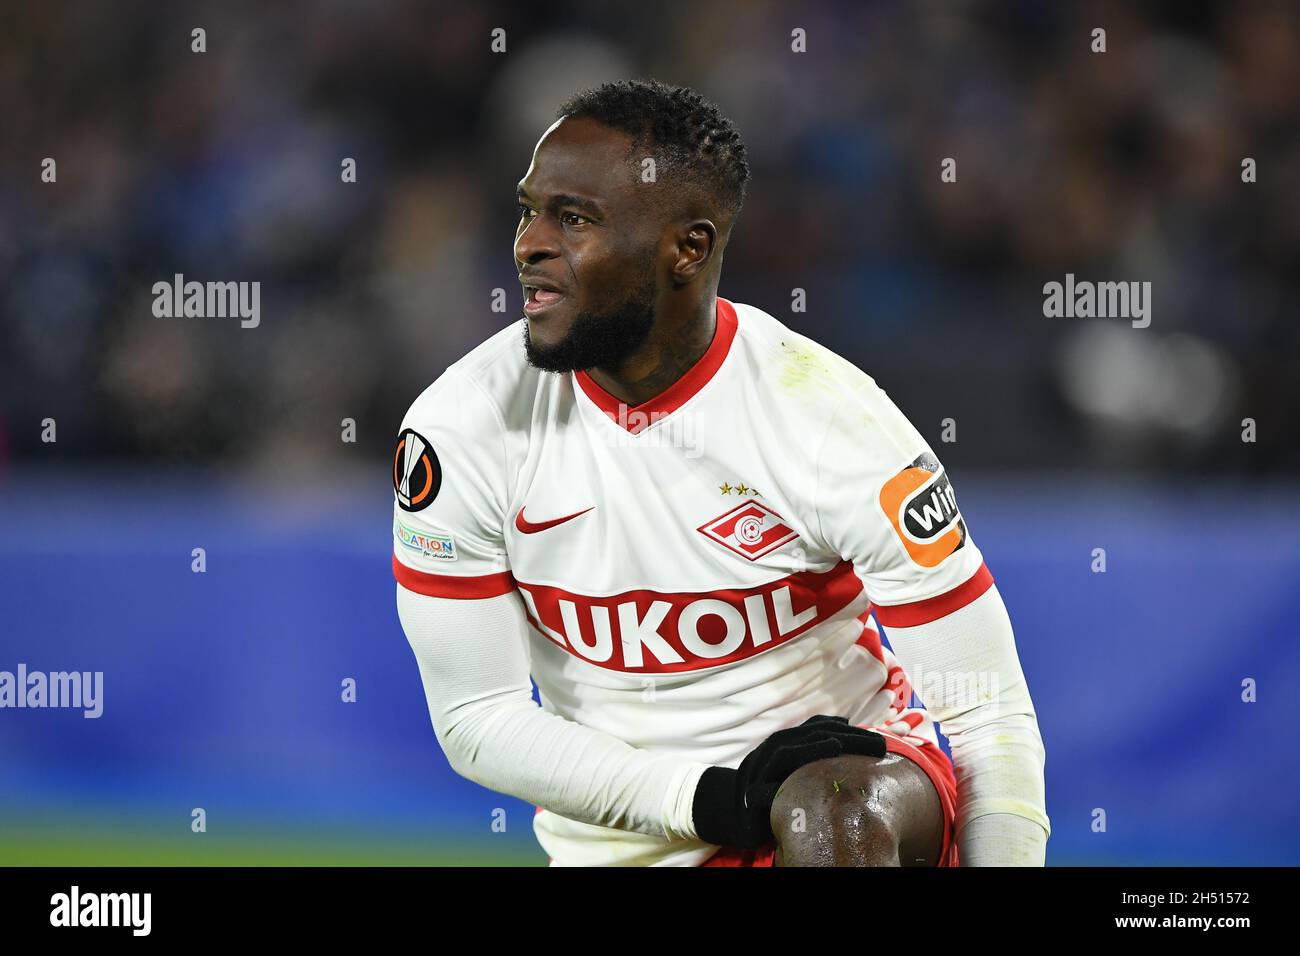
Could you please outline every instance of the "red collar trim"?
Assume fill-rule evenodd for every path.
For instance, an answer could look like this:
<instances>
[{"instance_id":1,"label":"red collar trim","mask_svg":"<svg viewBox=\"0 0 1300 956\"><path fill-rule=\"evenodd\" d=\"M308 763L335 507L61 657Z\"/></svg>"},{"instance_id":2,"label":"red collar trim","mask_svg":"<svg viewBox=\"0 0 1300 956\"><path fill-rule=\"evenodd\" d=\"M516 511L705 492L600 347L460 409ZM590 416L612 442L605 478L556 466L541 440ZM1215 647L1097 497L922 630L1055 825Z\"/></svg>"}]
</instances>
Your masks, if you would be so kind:
<instances>
[{"instance_id":1,"label":"red collar trim","mask_svg":"<svg viewBox=\"0 0 1300 956\"><path fill-rule=\"evenodd\" d=\"M709 347L700 359L679 379L663 392L637 406L630 407L602 387L583 369L575 373L576 381L588 398L615 422L633 434L637 434L659 417L672 413L695 395L710 381L720 368L728 355L738 329L738 321L734 304L718 296L715 317L715 334Z\"/></svg>"}]
</instances>

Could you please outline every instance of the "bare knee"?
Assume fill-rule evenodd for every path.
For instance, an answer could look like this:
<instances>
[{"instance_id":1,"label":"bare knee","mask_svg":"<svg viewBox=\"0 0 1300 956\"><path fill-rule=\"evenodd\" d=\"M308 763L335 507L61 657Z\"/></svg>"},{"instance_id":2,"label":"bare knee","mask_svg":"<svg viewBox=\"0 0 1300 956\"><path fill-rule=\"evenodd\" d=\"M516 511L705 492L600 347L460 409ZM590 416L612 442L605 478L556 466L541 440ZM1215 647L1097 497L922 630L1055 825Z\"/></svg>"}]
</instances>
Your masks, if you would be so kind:
<instances>
[{"instance_id":1,"label":"bare knee","mask_svg":"<svg viewBox=\"0 0 1300 956\"><path fill-rule=\"evenodd\" d=\"M924 773L904 757L892 753L880 758L854 755L831 758L806 765L787 778L773 803L771 822L778 846L779 863L788 866L887 866L914 865L918 851L924 858L935 854L916 846L935 842L934 833L942 834L942 818L937 797L928 781L917 778Z\"/></svg>"}]
</instances>

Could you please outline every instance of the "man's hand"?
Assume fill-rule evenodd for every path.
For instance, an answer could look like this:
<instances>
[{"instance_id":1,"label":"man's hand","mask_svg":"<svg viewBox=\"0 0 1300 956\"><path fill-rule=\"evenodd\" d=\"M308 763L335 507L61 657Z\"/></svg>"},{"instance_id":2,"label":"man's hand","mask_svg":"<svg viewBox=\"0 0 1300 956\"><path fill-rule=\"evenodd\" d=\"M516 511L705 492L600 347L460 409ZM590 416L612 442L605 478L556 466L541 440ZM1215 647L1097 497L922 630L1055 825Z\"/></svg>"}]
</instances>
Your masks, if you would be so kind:
<instances>
[{"instance_id":1,"label":"man's hand","mask_svg":"<svg viewBox=\"0 0 1300 956\"><path fill-rule=\"evenodd\" d=\"M745 757L738 768L711 767L702 774L693 799L694 827L700 839L716 845L753 849L773 839L769 816L775 795L781 784L792 772L811 762L844 754L884 757L886 751L884 738L878 733L850 725L845 717L816 715L797 727L777 731Z\"/></svg>"}]
</instances>

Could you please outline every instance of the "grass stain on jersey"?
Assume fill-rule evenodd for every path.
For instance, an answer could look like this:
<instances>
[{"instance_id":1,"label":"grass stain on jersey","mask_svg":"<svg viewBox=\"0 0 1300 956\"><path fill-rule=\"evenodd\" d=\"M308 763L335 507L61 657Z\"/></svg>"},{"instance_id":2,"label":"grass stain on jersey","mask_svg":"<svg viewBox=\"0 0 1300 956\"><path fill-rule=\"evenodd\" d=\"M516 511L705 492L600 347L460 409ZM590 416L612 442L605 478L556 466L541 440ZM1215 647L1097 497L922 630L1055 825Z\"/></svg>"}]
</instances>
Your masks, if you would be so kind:
<instances>
[{"instance_id":1,"label":"grass stain on jersey","mask_svg":"<svg viewBox=\"0 0 1300 956\"><path fill-rule=\"evenodd\" d=\"M785 357L778 380L781 387L788 391L795 391L804 389L811 385L817 385L830 394L835 392L834 384L830 381L830 371L825 364L811 349L798 347L784 340L781 344Z\"/></svg>"}]
</instances>

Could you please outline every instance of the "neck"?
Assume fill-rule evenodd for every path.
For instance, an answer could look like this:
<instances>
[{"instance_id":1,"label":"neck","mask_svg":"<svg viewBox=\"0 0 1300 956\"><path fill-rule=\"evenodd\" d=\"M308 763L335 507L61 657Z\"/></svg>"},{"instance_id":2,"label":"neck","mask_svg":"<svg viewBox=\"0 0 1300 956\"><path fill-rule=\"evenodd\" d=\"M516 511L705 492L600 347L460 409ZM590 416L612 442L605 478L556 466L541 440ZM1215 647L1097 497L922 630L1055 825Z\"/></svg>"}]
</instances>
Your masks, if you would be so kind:
<instances>
[{"instance_id":1,"label":"neck","mask_svg":"<svg viewBox=\"0 0 1300 956\"><path fill-rule=\"evenodd\" d=\"M695 305L677 322L657 323L645 346L616 369L592 368L587 372L597 384L630 407L635 407L660 395L680 379L707 351L713 340L716 327L716 293Z\"/></svg>"}]
</instances>

